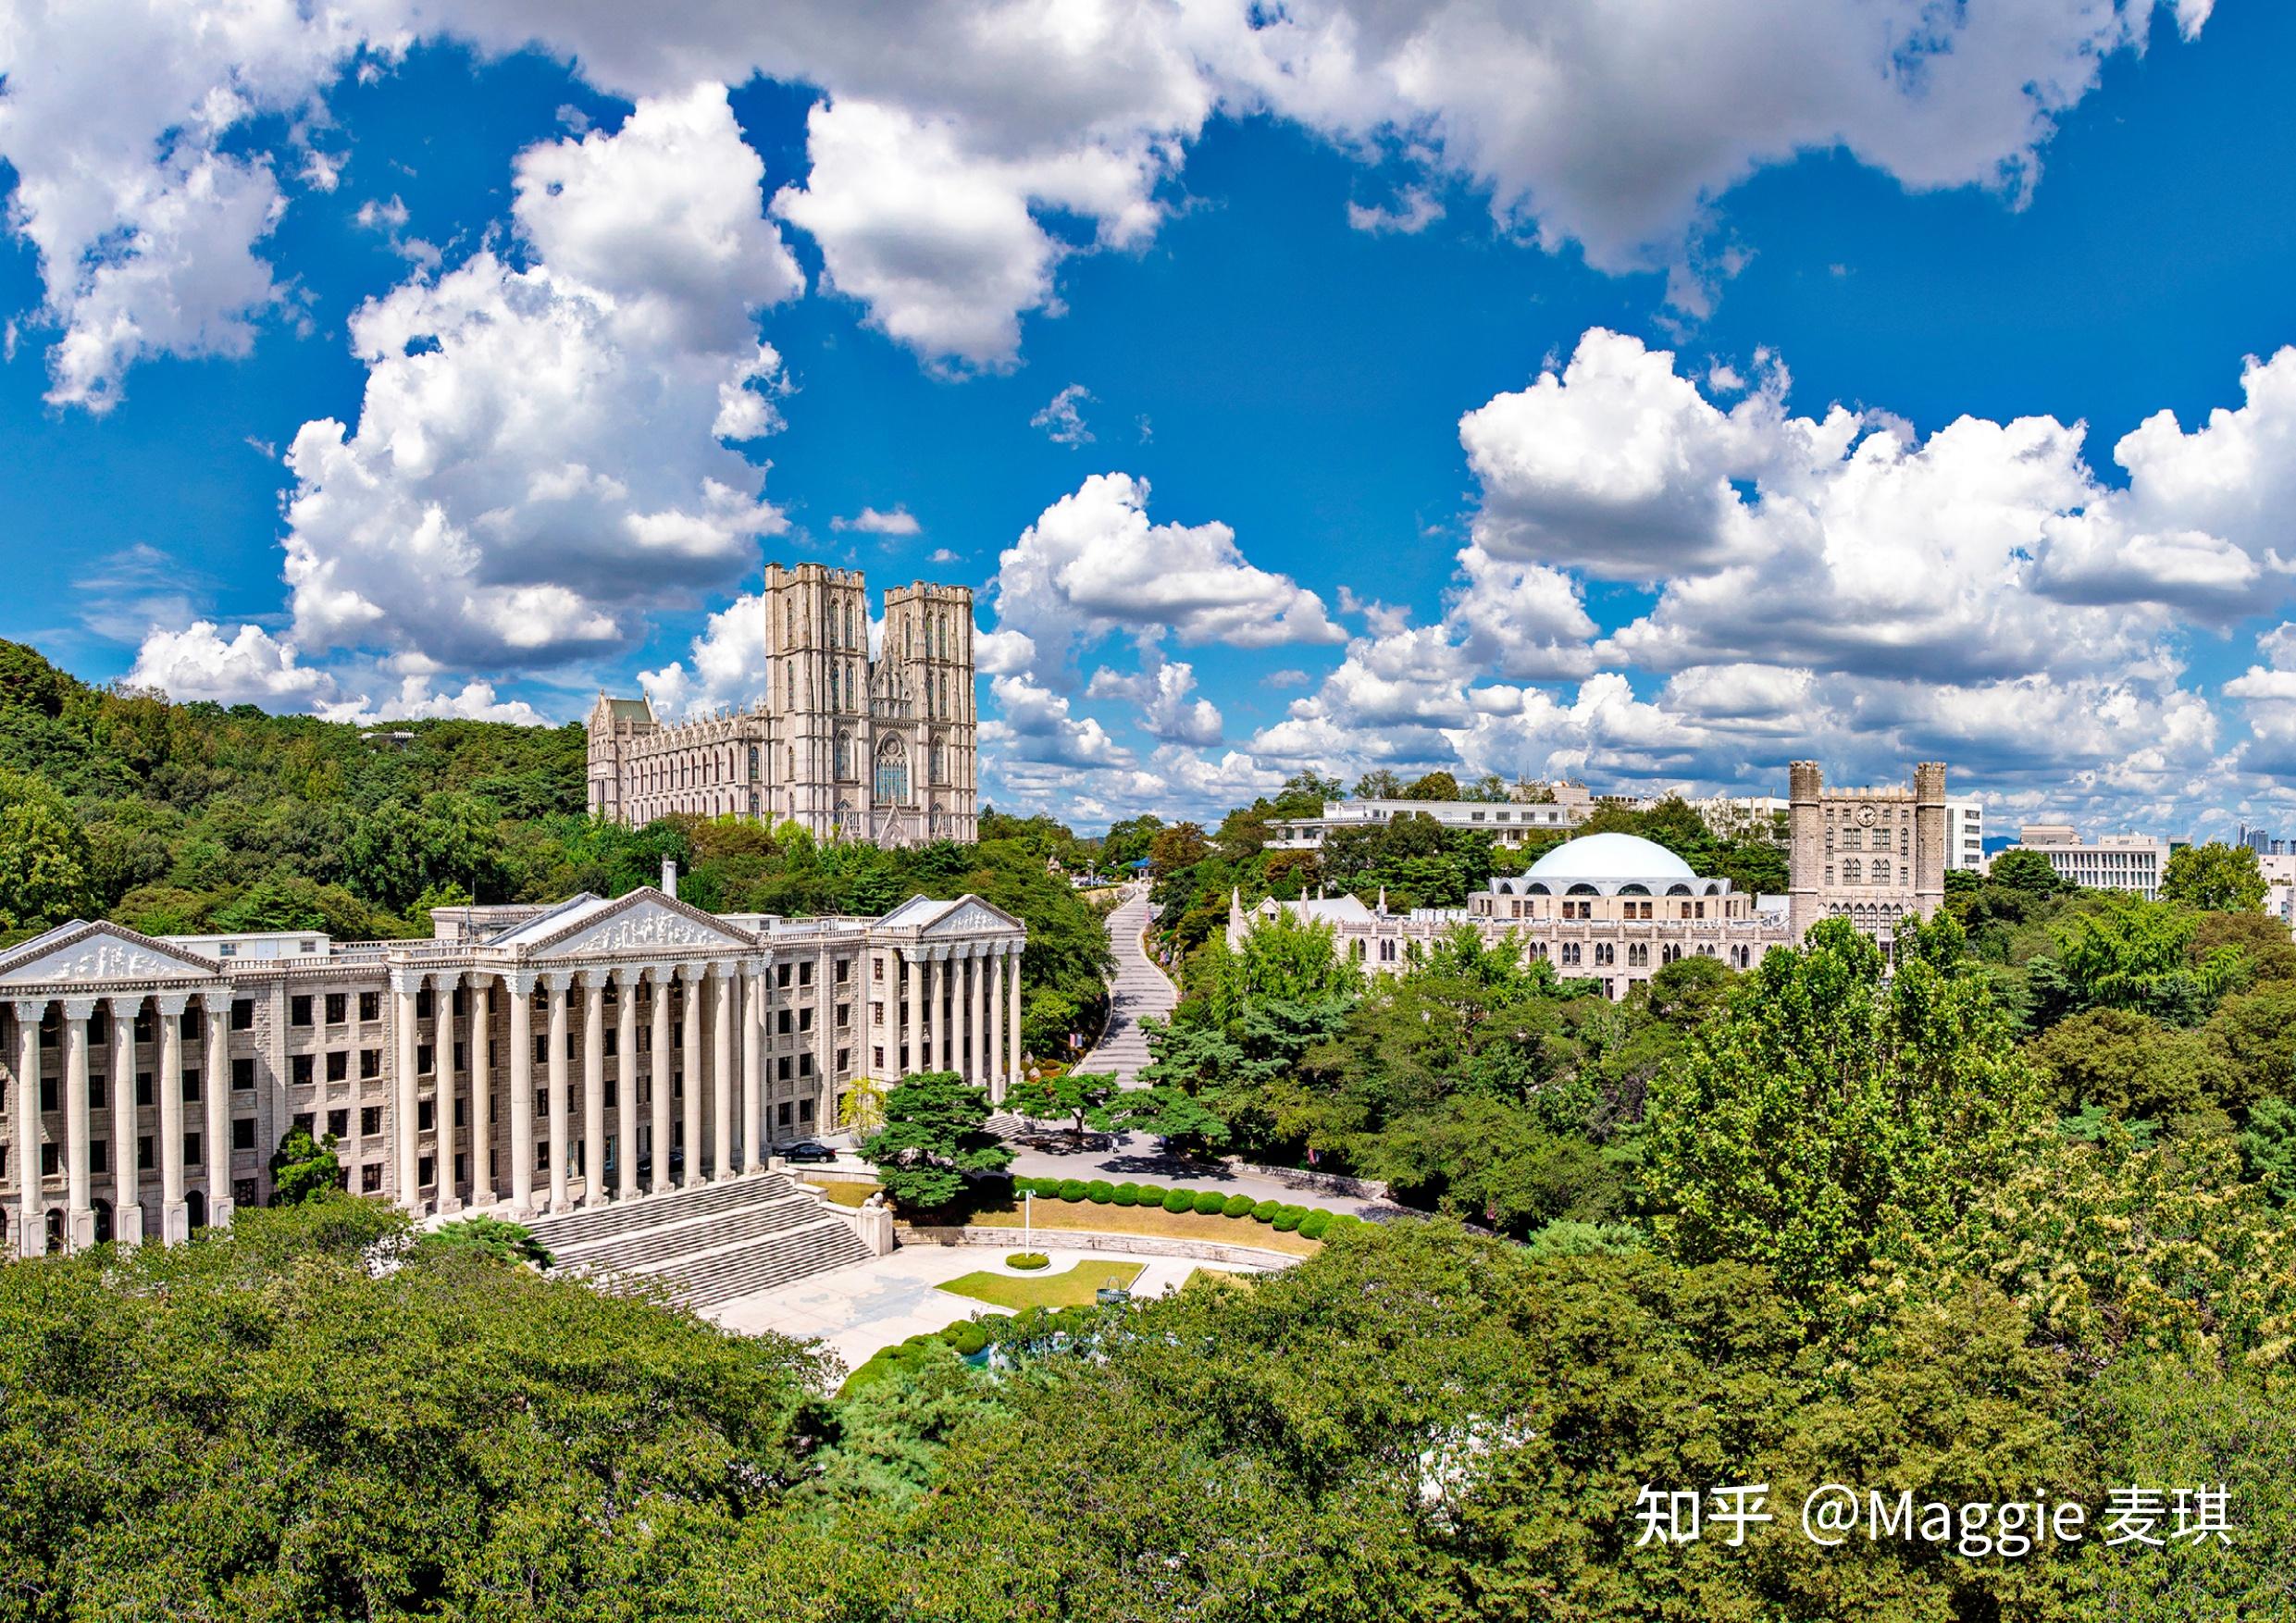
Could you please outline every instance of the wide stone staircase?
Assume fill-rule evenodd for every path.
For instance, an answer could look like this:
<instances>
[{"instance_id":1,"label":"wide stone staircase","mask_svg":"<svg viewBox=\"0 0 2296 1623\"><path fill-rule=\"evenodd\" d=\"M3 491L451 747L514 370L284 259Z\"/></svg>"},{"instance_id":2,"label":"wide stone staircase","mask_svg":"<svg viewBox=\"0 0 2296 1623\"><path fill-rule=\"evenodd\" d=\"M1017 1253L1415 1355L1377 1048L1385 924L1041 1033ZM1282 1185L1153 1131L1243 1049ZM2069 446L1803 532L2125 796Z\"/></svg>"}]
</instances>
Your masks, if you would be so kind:
<instances>
[{"instance_id":1,"label":"wide stone staircase","mask_svg":"<svg viewBox=\"0 0 2296 1623\"><path fill-rule=\"evenodd\" d=\"M553 1256L557 1267L595 1276L659 1279L690 1307L709 1306L870 1257L850 1224L813 1193L779 1172L763 1172L527 1221L527 1225Z\"/></svg>"}]
</instances>

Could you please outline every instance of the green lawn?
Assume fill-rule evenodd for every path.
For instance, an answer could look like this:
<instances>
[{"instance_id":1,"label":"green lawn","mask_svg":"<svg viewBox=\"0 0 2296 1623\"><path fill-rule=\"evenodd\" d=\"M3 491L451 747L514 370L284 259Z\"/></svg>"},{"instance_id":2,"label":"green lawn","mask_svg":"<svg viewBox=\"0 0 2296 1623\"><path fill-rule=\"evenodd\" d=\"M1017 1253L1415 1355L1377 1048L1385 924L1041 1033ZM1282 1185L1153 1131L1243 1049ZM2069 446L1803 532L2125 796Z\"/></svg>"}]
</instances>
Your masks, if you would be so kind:
<instances>
[{"instance_id":1,"label":"green lawn","mask_svg":"<svg viewBox=\"0 0 2296 1623\"><path fill-rule=\"evenodd\" d=\"M1088 1305L1094 1301L1098 1288L1111 1285L1129 1286L1142 1271L1145 1264L1094 1259L1081 1261L1066 1272L1019 1275L977 1271L943 1283L938 1288L1014 1311L1036 1307L1058 1308Z\"/></svg>"}]
</instances>

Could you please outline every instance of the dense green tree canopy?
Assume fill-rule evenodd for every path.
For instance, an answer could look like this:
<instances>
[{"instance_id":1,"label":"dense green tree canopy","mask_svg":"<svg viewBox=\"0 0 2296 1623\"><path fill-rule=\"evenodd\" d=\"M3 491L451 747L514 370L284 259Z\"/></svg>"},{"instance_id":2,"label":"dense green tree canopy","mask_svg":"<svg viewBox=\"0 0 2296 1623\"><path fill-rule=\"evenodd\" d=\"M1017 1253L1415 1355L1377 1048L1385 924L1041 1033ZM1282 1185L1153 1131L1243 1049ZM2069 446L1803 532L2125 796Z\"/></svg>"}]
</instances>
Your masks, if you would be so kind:
<instances>
[{"instance_id":1,"label":"dense green tree canopy","mask_svg":"<svg viewBox=\"0 0 2296 1623\"><path fill-rule=\"evenodd\" d=\"M2254 911L2262 907L2268 890L2256 851L2247 846L2211 842L2173 850L2163 873L2160 899L2199 910L2233 913Z\"/></svg>"}]
</instances>

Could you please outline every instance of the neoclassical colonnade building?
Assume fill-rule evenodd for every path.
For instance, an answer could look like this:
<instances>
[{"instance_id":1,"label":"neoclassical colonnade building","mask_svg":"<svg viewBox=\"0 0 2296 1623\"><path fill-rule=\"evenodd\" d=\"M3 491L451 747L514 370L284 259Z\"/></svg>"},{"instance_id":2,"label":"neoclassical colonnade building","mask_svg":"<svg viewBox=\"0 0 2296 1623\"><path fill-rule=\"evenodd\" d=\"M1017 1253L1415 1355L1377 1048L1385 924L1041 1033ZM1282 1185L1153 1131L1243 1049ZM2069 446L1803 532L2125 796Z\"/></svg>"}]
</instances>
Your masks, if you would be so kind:
<instances>
[{"instance_id":1,"label":"neoclassical colonnade building","mask_svg":"<svg viewBox=\"0 0 2296 1623\"><path fill-rule=\"evenodd\" d=\"M979 898L912 899L882 919L713 914L676 899L668 874L664 886L556 903L439 908L432 940L341 943L315 931L153 938L107 923L64 924L0 955L0 1007L6 1014L0 1190L19 1255L154 1238L175 1241L271 1194L269 1157L291 1126L334 1137L349 1187L425 1214L480 1208L527 1215L622 1201L761 1169L776 1146L831 1130L849 1089L926 1070L954 1069L1000 1099L1020 1067L1022 923Z\"/></svg>"}]
</instances>

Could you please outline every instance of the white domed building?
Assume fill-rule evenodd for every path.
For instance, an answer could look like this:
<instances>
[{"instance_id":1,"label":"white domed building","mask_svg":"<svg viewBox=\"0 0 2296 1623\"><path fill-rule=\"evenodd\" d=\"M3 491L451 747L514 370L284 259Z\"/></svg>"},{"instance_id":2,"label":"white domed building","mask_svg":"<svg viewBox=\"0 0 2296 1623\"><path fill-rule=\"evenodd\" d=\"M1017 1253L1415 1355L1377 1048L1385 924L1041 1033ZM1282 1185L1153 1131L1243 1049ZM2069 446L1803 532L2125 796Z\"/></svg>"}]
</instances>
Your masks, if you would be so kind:
<instances>
[{"instance_id":1,"label":"white domed building","mask_svg":"<svg viewBox=\"0 0 2296 1623\"><path fill-rule=\"evenodd\" d=\"M1699 875L1678 855L1649 840L1622 833L1599 833L1572 838L1547 853L1521 875L1495 877L1463 909L1421 909L1397 913L1348 897L1263 901L1249 914L1232 899L1229 939L1235 946L1258 920L1282 910L1332 925L1344 950L1370 972L1394 973L1451 929L1470 924L1489 943L1514 938L1527 958L1547 960L1564 977L1595 979L1617 1000L1665 964L1686 956L1711 957L1736 970L1749 969L1771 948L1792 944L1786 898L1749 897L1725 877Z\"/></svg>"}]
</instances>

